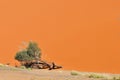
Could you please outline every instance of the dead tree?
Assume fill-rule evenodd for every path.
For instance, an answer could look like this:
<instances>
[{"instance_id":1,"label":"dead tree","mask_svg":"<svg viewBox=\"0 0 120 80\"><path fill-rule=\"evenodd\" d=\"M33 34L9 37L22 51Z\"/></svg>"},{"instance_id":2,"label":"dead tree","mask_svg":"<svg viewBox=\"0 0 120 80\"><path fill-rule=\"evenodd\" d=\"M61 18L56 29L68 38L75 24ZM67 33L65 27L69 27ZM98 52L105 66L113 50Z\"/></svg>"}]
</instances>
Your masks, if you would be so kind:
<instances>
[{"instance_id":1,"label":"dead tree","mask_svg":"<svg viewBox=\"0 0 120 80\"><path fill-rule=\"evenodd\" d=\"M48 63L44 61L41 61L37 62L31 62L29 65L29 67L37 69L49 69L49 70L62 68L62 66L59 66L55 65L55 63L54 62L50 63Z\"/></svg>"}]
</instances>

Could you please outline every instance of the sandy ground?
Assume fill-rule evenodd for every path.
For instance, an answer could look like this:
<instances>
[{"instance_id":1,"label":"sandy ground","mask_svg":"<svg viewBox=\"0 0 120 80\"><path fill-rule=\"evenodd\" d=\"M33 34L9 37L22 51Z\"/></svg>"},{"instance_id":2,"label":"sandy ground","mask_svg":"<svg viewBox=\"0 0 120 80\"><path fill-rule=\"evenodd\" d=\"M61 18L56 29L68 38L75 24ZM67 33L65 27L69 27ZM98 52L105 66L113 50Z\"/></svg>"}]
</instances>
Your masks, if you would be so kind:
<instances>
[{"instance_id":1,"label":"sandy ground","mask_svg":"<svg viewBox=\"0 0 120 80\"><path fill-rule=\"evenodd\" d=\"M59 70L49 70L43 69L45 70L41 69L43 70L37 70L33 69L35 70L20 69L13 68L9 67L0 67L0 80L107 80L109 79L105 79L99 78L100 79L96 78L90 78L82 74L84 74L88 75L85 73L79 73L79 75L71 75L71 71Z\"/></svg>"},{"instance_id":2,"label":"sandy ground","mask_svg":"<svg viewBox=\"0 0 120 80\"><path fill-rule=\"evenodd\" d=\"M78 76L74 76L70 75L70 72L69 71L55 70L50 70L52 71L46 70L33 70L29 71L25 70L18 71L14 70L0 70L0 80L79 80L83 77Z\"/></svg>"}]
</instances>

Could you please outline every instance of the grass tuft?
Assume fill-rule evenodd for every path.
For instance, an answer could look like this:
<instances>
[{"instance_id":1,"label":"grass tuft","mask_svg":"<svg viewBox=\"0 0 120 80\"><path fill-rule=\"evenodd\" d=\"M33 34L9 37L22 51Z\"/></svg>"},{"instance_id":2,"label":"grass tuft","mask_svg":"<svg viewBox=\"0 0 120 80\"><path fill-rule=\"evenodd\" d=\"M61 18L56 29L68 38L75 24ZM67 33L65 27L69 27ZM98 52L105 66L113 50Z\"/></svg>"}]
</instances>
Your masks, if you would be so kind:
<instances>
[{"instance_id":1,"label":"grass tuft","mask_svg":"<svg viewBox=\"0 0 120 80\"><path fill-rule=\"evenodd\" d=\"M113 79L111 80L120 80L120 77L113 77Z\"/></svg>"},{"instance_id":2,"label":"grass tuft","mask_svg":"<svg viewBox=\"0 0 120 80\"><path fill-rule=\"evenodd\" d=\"M0 67L4 67L5 65L4 64L0 64Z\"/></svg>"},{"instance_id":3,"label":"grass tuft","mask_svg":"<svg viewBox=\"0 0 120 80\"><path fill-rule=\"evenodd\" d=\"M75 76L80 74L76 71L71 71L71 75Z\"/></svg>"},{"instance_id":4,"label":"grass tuft","mask_svg":"<svg viewBox=\"0 0 120 80\"><path fill-rule=\"evenodd\" d=\"M91 74L87 77L92 78L104 78L104 76L96 74Z\"/></svg>"}]
</instances>

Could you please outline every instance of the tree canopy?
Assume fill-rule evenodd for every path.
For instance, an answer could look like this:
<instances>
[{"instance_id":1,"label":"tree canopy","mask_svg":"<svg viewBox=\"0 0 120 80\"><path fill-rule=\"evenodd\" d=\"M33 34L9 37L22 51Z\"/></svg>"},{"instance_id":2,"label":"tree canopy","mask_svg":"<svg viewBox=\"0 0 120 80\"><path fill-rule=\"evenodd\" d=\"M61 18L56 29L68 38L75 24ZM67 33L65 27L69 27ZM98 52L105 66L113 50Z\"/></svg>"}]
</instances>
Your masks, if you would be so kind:
<instances>
[{"instance_id":1,"label":"tree canopy","mask_svg":"<svg viewBox=\"0 0 120 80\"><path fill-rule=\"evenodd\" d=\"M34 59L28 55L27 52L28 51L22 50L24 51L20 51L16 53L15 59L21 62L22 61L29 61Z\"/></svg>"},{"instance_id":2,"label":"tree canopy","mask_svg":"<svg viewBox=\"0 0 120 80\"><path fill-rule=\"evenodd\" d=\"M19 51L17 52L15 56L15 59L19 61L20 62L24 61L25 62L35 60L39 60L41 57L41 50L38 46L37 43L33 42L29 42L29 43L27 47L28 48L23 49L25 50Z\"/></svg>"}]
</instances>

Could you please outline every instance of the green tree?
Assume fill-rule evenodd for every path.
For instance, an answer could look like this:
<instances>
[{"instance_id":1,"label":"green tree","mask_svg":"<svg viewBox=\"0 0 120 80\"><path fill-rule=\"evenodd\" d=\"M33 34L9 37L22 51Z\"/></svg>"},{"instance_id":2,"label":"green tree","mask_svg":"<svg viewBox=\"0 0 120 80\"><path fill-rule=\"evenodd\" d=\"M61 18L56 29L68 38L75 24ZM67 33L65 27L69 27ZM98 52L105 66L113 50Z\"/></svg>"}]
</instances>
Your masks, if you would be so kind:
<instances>
[{"instance_id":1,"label":"green tree","mask_svg":"<svg viewBox=\"0 0 120 80\"><path fill-rule=\"evenodd\" d=\"M41 58L41 50L38 46L37 43L33 42L29 42L29 44L27 48L27 52L29 56L34 58L34 60L37 60Z\"/></svg>"},{"instance_id":2,"label":"green tree","mask_svg":"<svg viewBox=\"0 0 120 80\"><path fill-rule=\"evenodd\" d=\"M41 50L38 46L37 43L33 42L29 42L29 43L26 49L21 51L18 51L15 56L15 59L19 61L20 62L25 62L24 66L25 65L27 64L28 67L29 63L27 62L32 62L33 60L38 61L40 60L41 56Z\"/></svg>"}]
</instances>

